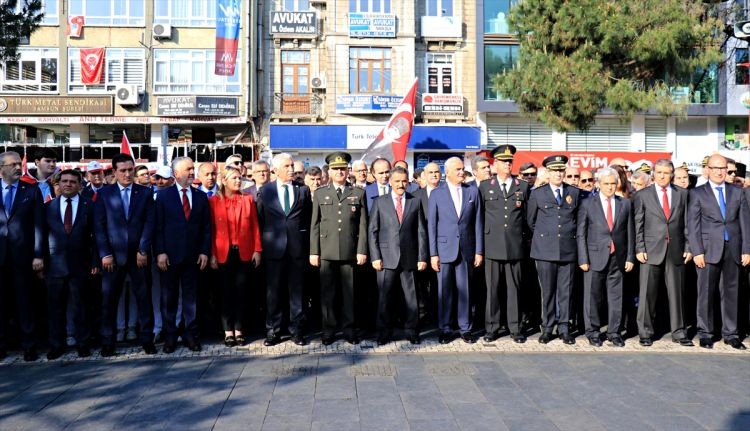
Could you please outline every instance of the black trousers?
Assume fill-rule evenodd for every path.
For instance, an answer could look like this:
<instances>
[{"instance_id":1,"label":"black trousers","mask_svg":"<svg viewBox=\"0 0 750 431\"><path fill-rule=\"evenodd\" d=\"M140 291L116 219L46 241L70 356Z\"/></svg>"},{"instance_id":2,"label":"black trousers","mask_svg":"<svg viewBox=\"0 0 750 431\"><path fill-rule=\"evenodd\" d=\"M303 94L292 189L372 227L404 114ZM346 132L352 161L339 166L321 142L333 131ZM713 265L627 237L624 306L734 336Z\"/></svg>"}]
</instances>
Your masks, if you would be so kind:
<instances>
[{"instance_id":1,"label":"black trousers","mask_svg":"<svg viewBox=\"0 0 750 431\"><path fill-rule=\"evenodd\" d=\"M47 282L48 320L49 324L48 330L50 347L57 349L65 347L66 329L66 315L68 300L72 306L75 326L75 338L79 347L86 346L90 335L87 317L87 306L85 302L86 295L85 290L88 282L87 275L82 276L62 277L48 277Z\"/></svg>"},{"instance_id":2,"label":"black trousers","mask_svg":"<svg viewBox=\"0 0 750 431\"><path fill-rule=\"evenodd\" d=\"M573 262L562 262L537 260L536 264L539 280L542 290L542 328L543 332L551 333L556 322L558 325L558 331L560 335L568 333L570 310L570 301L575 265Z\"/></svg>"},{"instance_id":3,"label":"black trousers","mask_svg":"<svg viewBox=\"0 0 750 431\"><path fill-rule=\"evenodd\" d=\"M614 255L610 255L607 265L602 271L590 270L584 273L584 302L583 306L587 337L599 337L599 331L602 325L601 311L603 298L606 296L608 307L607 325L608 323L607 336L619 335L623 306L623 273L618 266Z\"/></svg>"},{"instance_id":4,"label":"black trousers","mask_svg":"<svg viewBox=\"0 0 750 431\"><path fill-rule=\"evenodd\" d=\"M521 332L519 311L521 276L521 262L517 260L513 261L505 261L486 259L484 264L486 287L485 328L488 334L499 331L503 324L507 322L508 328L513 335Z\"/></svg>"},{"instance_id":5,"label":"black trousers","mask_svg":"<svg viewBox=\"0 0 750 431\"><path fill-rule=\"evenodd\" d=\"M678 340L687 336L684 318L684 304L683 300L685 265L675 265L665 259L660 265L640 264L640 288L637 320L640 337L649 338L653 337L655 332L654 321L658 299L658 295L661 283L665 282L667 292L670 323L673 339Z\"/></svg>"},{"instance_id":6,"label":"black trousers","mask_svg":"<svg viewBox=\"0 0 750 431\"><path fill-rule=\"evenodd\" d=\"M714 303L716 294L719 293L720 297L721 316L723 322L721 331L722 337L726 340L738 337L737 325L738 301L738 290L740 271L740 265L730 258L729 243L725 242L722 260L716 264L706 263L705 268L697 268L698 282L697 316L698 336L702 338L710 338L714 336Z\"/></svg>"},{"instance_id":7,"label":"black trousers","mask_svg":"<svg viewBox=\"0 0 750 431\"><path fill-rule=\"evenodd\" d=\"M250 284L251 262L241 262L238 249L231 249L225 263L219 265L219 271L221 287L221 312L222 324L224 331L244 331L248 304L249 292L252 288Z\"/></svg>"},{"instance_id":8,"label":"black trousers","mask_svg":"<svg viewBox=\"0 0 750 431\"><path fill-rule=\"evenodd\" d=\"M177 325L176 327L178 304L181 288L182 294L182 320L185 329L183 335L185 341L195 340L198 336L197 305L197 282L199 269L195 261L190 260L177 264L169 264L167 271L159 271L161 286L161 298L162 328L165 341L175 342L177 338Z\"/></svg>"},{"instance_id":9,"label":"black trousers","mask_svg":"<svg viewBox=\"0 0 750 431\"><path fill-rule=\"evenodd\" d=\"M118 301L122 292L126 276L130 276L131 288L137 303L139 327L139 335L141 343L152 342L153 336L154 318L150 286L146 282L146 272L149 271L149 267L140 268L136 265L134 256L133 261L123 266L117 265L112 272L104 271L102 277L102 318L100 332L102 339L102 345L113 345L115 341L115 332Z\"/></svg>"},{"instance_id":10,"label":"black trousers","mask_svg":"<svg viewBox=\"0 0 750 431\"><path fill-rule=\"evenodd\" d=\"M286 308L284 302L288 301L289 317L289 331L292 335L302 333L305 320L305 311L303 305L303 297L305 290L305 283L304 276L307 266L307 260L300 258L293 258L288 255L281 259L265 259L266 277L266 306L267 310L266 319L266 329L269 335L277 334L281 331L284 319L284 312Z\"/></svg>"},{"instance_id":11,"label":"black trousers","mask_svg":"<svg viewBox=\"0 0 750 431\"><path fill-rule=\"evenodd\" d=\"M340 326L345 336L349 337L355 335L357 328L355 317L354 278L355 261L335 261L320 259L320 296L322 320L322 331L324 337L334 336L338 325L336 303L337 296L340 296Z\"/></svg>"},{"instance_id":12,"label":"black trousers","mask_svg":"<svg viewBox=\"0 0 750 431\"><path fill-rule=\"evenodd\" d=\"M406 318L404 326L407 333L413 334L417 329L419 314L415 282L415 270L406 270L400 269L385 269L376 272L377 281L379 290L377 325L377 329L381 332L389 332L392 328L392 307L388 307L392 302L394 293L400 282L405 304L406 312Z\"/></svg>"},{"instance_id":13,"label":"black trousers","mask_svg":"<svg viewBox=\"0 0 750 431\"><path fill-rule=\"evenodd\" d=\"M35 344L35 321L32 284L33 271L31 269L31 262L27 263L28 269L18 267L6 257L6 262L0 266L0 272L3 276L3 280L0 284L0 349L5 349L8 317L12 314L8 308L10 304L9 298L14 296L19 328L21 344L24 349L34 348Z\"/></svg>"}]
</instances>

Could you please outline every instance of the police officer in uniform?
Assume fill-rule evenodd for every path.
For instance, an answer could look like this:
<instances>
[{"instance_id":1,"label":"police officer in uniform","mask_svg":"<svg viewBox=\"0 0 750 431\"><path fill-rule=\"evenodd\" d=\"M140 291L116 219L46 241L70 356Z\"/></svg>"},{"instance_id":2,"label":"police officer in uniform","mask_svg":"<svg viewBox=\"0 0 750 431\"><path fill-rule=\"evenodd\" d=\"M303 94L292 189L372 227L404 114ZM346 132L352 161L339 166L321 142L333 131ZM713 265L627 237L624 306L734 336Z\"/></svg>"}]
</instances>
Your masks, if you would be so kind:
<instances>
[{"instance_id":1,"label":"police officer in uniform","mask_svg":"<svg viewBox=\"0 0 750 431\"><path fill-rule=\"evenodd\" d=\"M487 289L485 315L485 342L491 342L498 338L500 328L506 321L514 342L523 343L527 340L520 325L519 306L519 288L521 284L521 260L524 256L523 244L520 240L526 228L526 205L529 195L529 184L511 175L511 168L516 148L511 145L500 145L491 152L491 156L495 158L496 175L481 182L479 189L484 205L485 280Z\"/></svg>"},{"instance_id":2,"label":"police officer in uniform","mask_svg":"<svg viewBox=\"0 0 750 431\"><path fill-rule=\"evenodd\" d=\"M577 256L576 225L577 214L580 201L579 189L563 183L563 176L568 159L563 155L553 155L544 159L543 164L549 172L549 184L532 190L528 201L527 218L529 227L533 232L530 257L535 260L542 291L542 333L538 340L542 344L548 343L552 338L552 330L557 322L559 335L565 344L575 344L575 339L569 331L570 299Z\"/></svg>"},{"instance_id":3,"label":"police officer in uniform","mask_svg":"<svg viewBox=\"0 0 750 431\"><path fill-rule=\"evenodd\" d=\"M320 268L320 296L322 315L322 343L328 345L334 343L337 328L336 295L340 291L340 325L345 339L352 344L359 344L360 337L355 319L354 276L355 265L365 265L367 258L367 210L364 190L353 186L347 182L348 167L352 156L343 152L335 152L325 157L329 168L330 184L316 190L313 204L310 237L310 265Z\"/></svg>"}]
</instances>

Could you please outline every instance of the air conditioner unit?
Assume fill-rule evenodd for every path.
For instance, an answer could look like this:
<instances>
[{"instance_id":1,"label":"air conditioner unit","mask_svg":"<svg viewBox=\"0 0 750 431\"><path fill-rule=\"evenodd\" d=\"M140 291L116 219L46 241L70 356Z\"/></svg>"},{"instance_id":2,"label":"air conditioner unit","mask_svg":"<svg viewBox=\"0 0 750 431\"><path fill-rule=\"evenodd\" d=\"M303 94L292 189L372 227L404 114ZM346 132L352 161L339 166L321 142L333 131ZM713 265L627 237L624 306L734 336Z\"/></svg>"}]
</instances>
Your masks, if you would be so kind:
<instances>
[{"instance_id":1,"label":"air conditioner unit","mask_svg":"<svg viewBox=\"0 0 750 431\"><path fill-rule=\"evenodd\" d=\"M116 87L115 100L116 105L135 105L139 104L139 94L137 85L129 84L121 84Z\"/></svg>"},{"instance_id":2,"label":"air conditioner unit","mask_svg":"<svg viewBox=\"0 0 750 431\"><path fill-rule=\"evenodd\" d=\"M154 39L171 39L172 31L171 25L167 24L153 24L152 31Z\"/></svg>"},{"instance_id":3,"label":"air conditioner unit","mask_svg":"<svg viewBox=\"0 0 750 431\"><path fill-rule=\"evenodd\" d=\"M310 82L313 89L326 89L326 81L325 76L321 76L319 77L313 77Z\"/></svg>"}]
</instances>

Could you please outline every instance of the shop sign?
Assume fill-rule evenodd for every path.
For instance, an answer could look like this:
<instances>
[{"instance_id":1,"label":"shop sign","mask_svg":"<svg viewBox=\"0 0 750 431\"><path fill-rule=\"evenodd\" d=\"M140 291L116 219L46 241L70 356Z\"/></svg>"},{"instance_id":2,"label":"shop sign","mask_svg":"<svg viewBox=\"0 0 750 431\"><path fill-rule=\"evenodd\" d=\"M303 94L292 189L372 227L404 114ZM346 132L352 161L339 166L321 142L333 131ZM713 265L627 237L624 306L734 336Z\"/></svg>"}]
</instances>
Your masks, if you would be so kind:
<instances>
[{"instance_id":1,"label":"shop sign","mask_svg":"<svg viewBox=\"0 0 750 431\"><path fill-rule=\"evenodd\" d=\"M464 99L462 94L422 94L422 114L449 115L463 115L464 111Z\"/></svg>"},{"instance_id":2,"label":"shop sign","mask_svg":"<svg viewBox=\"0 0 750 431\"><path fill-rule=\"evenodd\" d=\"M374 13L349 13L349 36L359 38L396 38L396 14Z\"/></svg>"},{"instance_id":3,"label":"shop sign","mask_svg":"<svg viewBox=\"0 0 750 431\"><path fill-rule=\"evenodd\" d=\"M235 97L205 96L165 96L156 98L158 116L237 116L239 111L239 98Z\"/></svg>"},{"instance_id":4,"label":"shop sign","mask_svg":"<svg viewBox=\"0 0 750 431\"><path fill-rule=\"evenodd\" d=\"M317 23L316 12L273 11L272 10L271 15L270 34L277 34L312 35L318 35Z\"/></svg>"},{"instance_id":5,"label":"shop sign","mask_svg":"<svg viewBox=\"0 0 750 431\"><path fill-rule=\"evenodd\" d=\"M4 96L0 97L0 116L13 115L113 115L113 96L38 96L34 95L33 97L27 96Z\"/></svg>"},{"instance_id":6,"label":"shop sign","mask_svg":"<svg viewBox=\"0 0 750 431\"><path fill-rule=\"evenodd\" d=\"M393 113L403 99L403 96L358 95L336 95L336 112L350 114L386 114Z\"/></svg>"}]
</instances>

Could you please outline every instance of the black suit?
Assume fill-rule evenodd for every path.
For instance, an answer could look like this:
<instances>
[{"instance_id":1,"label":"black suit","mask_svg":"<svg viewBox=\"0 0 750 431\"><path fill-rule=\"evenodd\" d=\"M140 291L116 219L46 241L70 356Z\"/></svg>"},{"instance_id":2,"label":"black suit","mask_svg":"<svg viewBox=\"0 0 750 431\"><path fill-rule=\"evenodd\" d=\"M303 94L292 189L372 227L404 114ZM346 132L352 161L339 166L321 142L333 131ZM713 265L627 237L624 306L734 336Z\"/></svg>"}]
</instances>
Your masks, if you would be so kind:
<instances>
[{"instance_id":1,"label":"black suit","mask_svg":"<svg viewBox=\"0 0 750 431\"><path fill-rule=\"evenodd\" d=\"M647 262L640 265L640 288L637 320L640 338L650 338L654 336L654 318L660 284L665 281L669 303L670 323L673 339L678 340L687 337L684 319L684 305L683 301L685 268L683 254L690 251L687 239L687 216L688 194L687 190L673 186L667 187L667 200L669 208L669 218L666 217L659 197L664 194L662 187L652 185L636 193L632 199L634 214L636 241L635 253L647 253Z\"/></svg>"},{"instance_id":2,"label":"black suit","mask_svg":"<svg viewBox=\"0 0 750 431\"><path fill-rule=\"evenodd\" d=\"M485 328L488 334L497 333L506 320L512 335L521 333L519 311L519 290L521 283L521 260L524 256L523 238L526 228L526 205L529 195L529 184L511 176L509 187L503 192L503 184L496 176L481 182L479 189L484 205L485 278L487 293L487 299L485 311ZM504 317L502 304L505 304L507 313Z\"/></svg>"},{"instance_id":3,"label":"black suit","mask_svg":"<svg viewBox=\"0 0 750 431\"><path fill-rule=\"evenodd\" d=\"M18 181L14 193L13 204L8 217L2 199L0 199L0 272L3 276L3 281L0 285L0 349L4 349L7 314L6 308L9 292L14 291L23 348L28 349L35 347L34 332L35 324L32 288L34 276L32 266L33 258L43 258L43 238L44 210L41 192L37 186ZM5 188L6 184L0 180L0 187Z\"/></svg>"},{"instance_id":4,"label":"black suit","mask_svg":"<svg viewBox=\"0 0 750 431\"><path fill-rule=\"evenodd\" d=\"M267 282L266 297L267 312L266 327L269 335L278 335L282 328L284 306L281 301L288 297L289 305L289 332L293 335L302 333L305 321L303 299L305 283L304 276L309 256L309 232L311 212L311 197L309 187L295 183L288 186L292 200L288 214L283 210L276 181L264 185L258 193L257 207Z\"/></svg>"},{"instance_id":5,"label":"black suit","mask_svg":"<svg viewBox=\"0 0 750 431\"><path fill-rule=\"evenodd\" d=\"M65 231L64 216L61 212L61 206L65 208L67 198L60 196L45 205L46 215L47 253L46 270L49 323L49 343L54 350L65 347L65 332L66 304L69 298L72 305L76 331L75 337L80 347L84 347L89 337L89 326L87 322L87 313L85 289L91 269L98 266L94 251L94 203L88 198L79 196L71 232L69 234Z\"/></svg>"},{"instance_id":6,"label":"black suit","mask_svg":"<svg viewBox=\"0 0 750 431\"><path fill-rule=\"evenodd\" d=\"M377 327L382 334L390 332L391 324L388 306L396 283L400 279L406 305L407 315L405 330L412 335L417 329L419 315L414 276L418 262L427 262L429 257L426 221L420 200L407 193L400 197L403 211L403 220L399 223L392 193L374 199L371 211L368 232L369 245L371 261L381 260L383 269L376 273L379 291Z\"/></svg>"},{"instance_id":7,"label":"black suit","mask_svg":"<svg viewBox=\"0 0 750 431\"><path fill-rule=\"evenodd\" d=\"M419 306L419 321L422 326L436 321L437 305L437 274L428 262L427 268L423 271L418 271L415 275L415 279L417 295L417 299ZM412 193L413 197L420 200L423 209L425 220L428 216L428 198L427 187L417 189Z\"/></svg>"}]
</instances>

